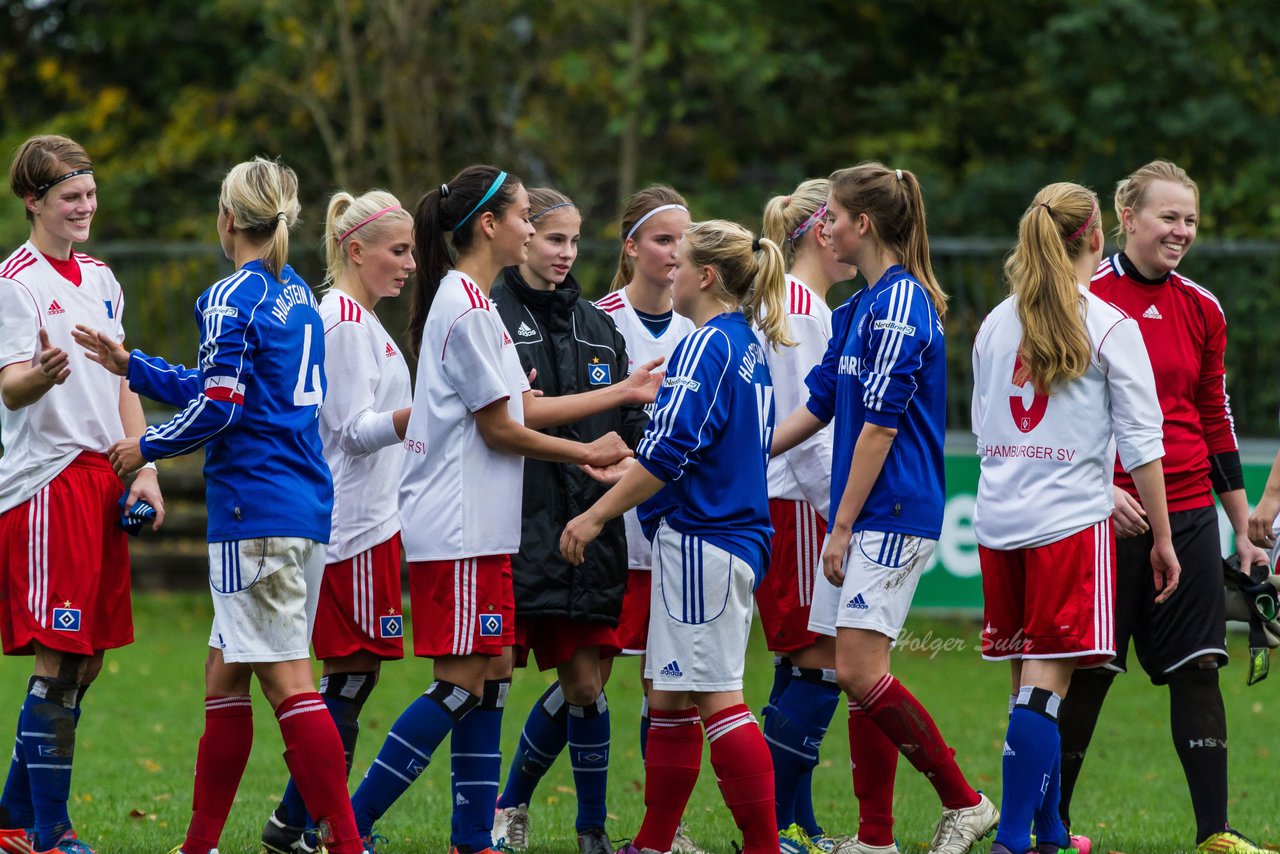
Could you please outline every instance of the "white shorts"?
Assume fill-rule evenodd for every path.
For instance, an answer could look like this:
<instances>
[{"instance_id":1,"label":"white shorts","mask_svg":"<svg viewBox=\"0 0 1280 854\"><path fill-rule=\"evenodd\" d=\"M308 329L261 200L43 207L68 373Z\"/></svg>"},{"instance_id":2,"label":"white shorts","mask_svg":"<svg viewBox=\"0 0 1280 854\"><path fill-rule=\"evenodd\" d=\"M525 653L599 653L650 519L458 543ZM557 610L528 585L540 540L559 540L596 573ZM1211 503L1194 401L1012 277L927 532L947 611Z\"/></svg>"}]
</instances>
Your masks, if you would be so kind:
<instances>
[{"instance_id":1,"label":"white shorts","mask_svg":"<svg viewBox=\"0 0 1280 854\"><path fill-rule=\"evenodd\" d=\"M825 579L820 565L810 609L809 630L822 635L835 636L837 627L873 630L896 640L904 624L920 578L934 551L938 541L910 535L872 531L854 532L843 562L845 577L842 587L837 587Z\"/></svg>"},{"instance_id":2,"label":"white shorts","mask_svg":"<svg viewBox=\"0 0 1280 854\"><path fill-rule=\"evenodd\" d=\"M742 690L746 647L752 622L755 575L747 562L700 538L679 533L662 522L653 541L654 566L645 677L652 679L654 689L666 691L722 692Z\"/></svg>"},{"instance_id":3,"label":"white shorts","mask_svg":"<svg viewBox=\"0 0 1280 854\"><path fill-rule=\"evenodd\" d=\"M209 579L214 608L214 616L209 645L221 650L226 663L262 663L307 659L325 565L326 545L308 539L293 537L272 537L209 544Z\"/></svg>"}]
</instances>

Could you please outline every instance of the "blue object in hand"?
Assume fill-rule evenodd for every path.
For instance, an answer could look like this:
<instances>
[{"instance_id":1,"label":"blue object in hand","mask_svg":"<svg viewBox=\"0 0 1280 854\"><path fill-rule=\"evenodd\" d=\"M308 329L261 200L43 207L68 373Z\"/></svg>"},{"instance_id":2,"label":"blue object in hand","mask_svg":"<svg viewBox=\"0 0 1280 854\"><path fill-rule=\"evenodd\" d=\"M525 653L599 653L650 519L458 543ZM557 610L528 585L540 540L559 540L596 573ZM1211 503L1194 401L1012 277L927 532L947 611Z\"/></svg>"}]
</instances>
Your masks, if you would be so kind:
<instances>
[{"instance_id":1,"label":"blue object in hand","mask_svg":"<svg viewBox=\"0 0 1280 854\"><path fill-rule=\"evenodd\" d=\"M119 525L130 535L135 537L139 535L144 525L155 520L156 516L156 509L143 499L139 499L131 506L126 506L128 496L127 492L120 497L119 503L121 510Z\"/></svg>"}]
</instances>

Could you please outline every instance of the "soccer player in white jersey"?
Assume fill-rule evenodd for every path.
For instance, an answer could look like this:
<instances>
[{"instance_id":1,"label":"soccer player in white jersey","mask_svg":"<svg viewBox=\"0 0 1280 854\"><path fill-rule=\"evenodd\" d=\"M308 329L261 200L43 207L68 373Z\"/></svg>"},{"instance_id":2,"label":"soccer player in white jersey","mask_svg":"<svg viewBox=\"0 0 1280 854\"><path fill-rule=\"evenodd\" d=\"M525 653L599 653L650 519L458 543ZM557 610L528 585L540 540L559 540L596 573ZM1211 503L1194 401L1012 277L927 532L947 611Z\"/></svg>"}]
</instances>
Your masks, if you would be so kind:
<instances>
[{"instance_id":1,"label":"soccer player in white jersey","mask_svg":"<svg viewBox=\"0 0 1280 854\"><path fill-rule=\"evenodd\" d=\"M34 655L35 666L19 716L11 764L0 802L0 852L55 850L83 854L90 849L76 838L67 809L80 701L102 668L104 651L133 642L128 551L118 503L124 488L108 462L107 449L122 437L140 435L146 424L137 395L99 366L70 354L75 323L101 325L116 341L123 340L123 291L106 264L73 249L88 238L98 200L92 162L80 144L62 136L37 136L20 145L9 170L11 191L24 202L30 238L0 265L0 423L4 453L0 460L0 630L5 655ZM125 502L131 507L141 498L157 509L156 528L164 512L154 466L136 475Z\"/></svg>"},{"instance_id":2,"label":"soccer player in white jersey","mask_svg":"<svg viewBox=\"0 0 1280 854\"><path fill-rule=\"evenodd\" d=\"M398 512L398 478L411 397L409 372L399 345L381 324L374 307L384 298L397 298L414 270L412 216L389 192L374 190L357 197L341 190L330 197L325 226L326 279L330 286L319 306L325 333L325 370L328 387L319 425L324 454L334 481L333 522L312 642L316 657L324 663L320 692L342 738L348 775L358 738L360 711L378 680L382 660L403 658L400 522ZM281 803L264 826L262 840L265 851L286 854L312 847L305 806L295 784L290 780Z\"/></svg>"},{"instance_id":3,"label":"soccer player in white jersey","mask_svg":"<svg viewBox=\"0 0 1280 854\"><path fill-rule=\"evenodd\" d=\"M1058 710L1076 667L1097 667L1114 658L1115 536L1111 527L1113 463L1117 457L1138 488L1155 541L1150 554L1158 603L1167 600L1177 586L1179 567L1172 541L1162 468L1162 417L1152 369L1137 323L1119 309L1090 293L1087 285L1102 255L1103 233L1096 195L1078 184L1057 182L1040 190L1020 221L1017 246L1004 265L1011 295L988 315L974 340L972 422L982 463L974 517L984 588L983 658L1012 664L1011 714L1004 746L1001 818L992 852L1022 854L1030 849L1033 826L1038 854L1056 854L1061 850L1088 854L1092 845L1085 836L1070 837L1059 815L1059 753Z\"/></svg>"},{"instance_id":4,"label":"soccer player in white jersey","mask_svg":"<svg viewBox=\"0 0 1280 854\"><path fill-rule=\"evenodd\" d=\"M769 462L770 515L774 530L769 570L756 590L756 603L768 647L774 654L774 681L762 726L772 754L775 774L777 820L783 854L829 850L837 843L824 833L814 814L811 789L812 773L818 762L818 750L839 700L839 688L835 681L835 639L808 630L809 612L828 513L832 450L830 425L792 450ZM835 258L826 232L825 213L830 184L826 179L806 180L790 193L771 198L765 208L761 234L782 246L788 266L786 311L794 347L766 348L778 411L786 414L803 405L809 396L804 377L820 362L832 335L831 312L824 300L834 283L855 278L858 271ZM851 744L863 742L851 731Z\"/></svg>"},{"instance_id":5,"label":"soccer player in white jersey","mask_svg":"<svg viewBox=\"0 0 1280 854\"><path fill-rule=\"evenodd\" d=\"M743 838L746 854L777 854L779 841L773 814L773 774L769 751L741 692L745 653L752 616L752 591L768 567L770 531L766 467L773 423L773 389L763 348L749 324L758 319L768 346L788 346L785 279L781 249L769 239L757 240L738 224L715 220L691 225L680 239L671 276L674 307L699 327L677 346L635 463L617 467L621 480L587 511L570 522L561 538L561 550L575 564L608 521L637 506L644 531L652 540L654 561L646 676L652 679L650 744L646 755L645 818L633 842L621 849L628 854L669 851L700 769L704 725L718 784Z\"/></svg>"},{"instance_id":6,"label":"soccer player in white jersey","mask_svg":"<svg viewBox=\"0 0 1280 854\"><path fill-rule=\"evenodd\" d=\"M128 379L133 390L181 409L169 422L148 428L141 438L118 441L109 454L117 471L134 471L150 459L181 455L207 445L204 469L209 522L210 586L215 612L205 670L205 729L197 752L192 816L184 842L171 854L206 854L216 847L249 757L253 734L250 689L255 675L273 708L285 746L284 758L329 851L350 854L361 851L345 781L342 741L314 683L308 650L331 528L332 482L319 439L318 416L324 393L324 336L317 305L310 289L287 264L289 230L300 210L295 173L277 161L256 158L233 167L224 178L218 200L217 230L223 250L237 271L209 288L196 300L195 315L200 332L200 367L189 369L137 351L127 352L114 338L82 325L74 336L94 360Z\"/></svg>"},{"instance_id":7,"label":"soccer player in white jersey","mask_svg":"<svg viewBox=\"0 0 1280 854\"><path fill-rule=\"evenodd\" d=\"M453 806L452 842L459 854L489 851L501 767L500 744L502 710L510 680L514 609L510 555L520 548L524 456L605 467L631 454L616 432L586 444L538 433L534 428L569 422L622 404L653 400L655 376L643 365L627 381L595 391L555 398L533 396L511 339L487 294L504 267L524 262L532 229L527 192L517 178L490 166L471 166L421 199L415 217L415 239L421 271L410 317L410 344L418 359L417 386L404 442L400 486L402 534L409 566L416 655L434 658L434 678L426 692L400 715L352 800L367 851L374 848L372 825L423 771L440 742L451 733Z\"/></svg>"},{"instance_id":8,"label":"soccer player in white jersey","mask_svg":"<svg viewBox=\"0 0 1280 854\"><path fill-rule=\"evenodd\" d=\"M947 297L932 274L922 190L913 172L868 162L832 173L827 208L829 235L837 259L860 268L868 283L833 313L833 338L820 364L808 375L809 401L786 418L775 434L773 453L784 453L834 419L830 525L822 556L824 579L816 581L808 628L836 638L837 682L850 698L850 714L865 713L880 737L871 749L857 748L878 802L877 813L891 810L896 748L935 788L944 809L930 847L931 854L963 854L997 825L995 805L969 785L928 711L889 671L891 649L904 624L916 586L936 546L942 525L946 363L943 323ZM881 845L855 837L835 850L897 854L891 837Z\"/></svg>"}]
</instances>

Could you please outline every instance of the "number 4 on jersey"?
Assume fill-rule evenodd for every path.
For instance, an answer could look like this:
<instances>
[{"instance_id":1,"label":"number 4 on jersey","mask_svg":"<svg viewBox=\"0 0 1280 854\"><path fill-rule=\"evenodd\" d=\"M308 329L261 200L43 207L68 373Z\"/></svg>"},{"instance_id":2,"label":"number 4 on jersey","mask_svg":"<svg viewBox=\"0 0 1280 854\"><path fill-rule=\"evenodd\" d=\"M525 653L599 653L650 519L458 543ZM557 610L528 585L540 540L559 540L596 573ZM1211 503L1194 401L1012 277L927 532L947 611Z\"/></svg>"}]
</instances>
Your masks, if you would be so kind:
<instances>
[{"instance_id":1,"label":"number 4 on jersey","mask_svg":"<svg viewBox=\"0 0 1280 854\"><path fill-rule=\"evenodd\" d=\"M319 361L315 359L312 350L313 329L309 323L304 328L304 340L296 385L293 392L293 404L298 407L313 406L320 406L323 401L322 369ZM311 382L308 390L308 378Z\"/></svg>"}]
</instances>

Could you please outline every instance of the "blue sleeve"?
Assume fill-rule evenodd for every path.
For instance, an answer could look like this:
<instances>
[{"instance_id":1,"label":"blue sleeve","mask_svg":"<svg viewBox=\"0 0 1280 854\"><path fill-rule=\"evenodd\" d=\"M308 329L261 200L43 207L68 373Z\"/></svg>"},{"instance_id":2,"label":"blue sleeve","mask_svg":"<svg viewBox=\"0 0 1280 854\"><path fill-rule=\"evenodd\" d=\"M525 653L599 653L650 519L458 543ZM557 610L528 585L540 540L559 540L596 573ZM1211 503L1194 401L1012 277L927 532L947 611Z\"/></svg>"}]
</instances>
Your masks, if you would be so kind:
<instances>
[{"instance_id":1,"label":"blue sleeve","mask_svg":"<svg viewBox=\"0 0 1280 854\"><path fill-rule=\"evenodd\" d=\"M877 295L868 312L866 359L859 378L862 385L866 422L895 429L918 387L918 375L923 363L924 354L937 333L937 318L931 302L924 289L910 279L902 279Z\"/></svg>"},{"instance_id":2,"label":"blue sleeve","mask_svg":"<svg viewBox=\"0 0 1280 854\"><path fill-rule=\"evenodd\" d=\"M171 365L161 358L146 355L139 350L132 350L126 376L132 390L151 399L177 407L183 406L199 394L201 384L199 371L180 365Z\"/></svg>"},{"instance_id":3,"label":"blue sleeve","mask_svg":"<svg viewBox=\"0 0 1280 854\"><path fill-rule=\"evenodd\" d=\"M654 476L667 483L678 480L691 462L697 459L700 448L716 439L723 427L729 410L729 374L730 351L728 338L721 330L705 327L682 339L672 356L671 365L655 402L654 415L637 450L637 460Z\"/></svg>"},{"instance_id":4,"label":"blue sleeve","mask_svg":"<svg viewBox=\"0 0 1280 854\"><path fill-rule=\"evenodd\" d=\"M215 286L201 298L200 372L198 393L189 399L184 409L168 422L148 428L143 435L140 446L144 457L151 460L189 453L210 441L239 420L243 407L246 387L251 383L253 371L253 331L249 322L268 292L266 282L260 276L250 275L232 279Z\"/></svg>"},{"instance_id":5,"label":"blue sleeve","mask_svg":"<svg viewBox=\"0 0 1280 854\"><path fill-rule=\"evenodd\" d=\"M822 422L828 423L834 418L836 402L836 382L840 355L843 350L853 312L853 302L849 301L836 309L832 317L833 333L822 358L819 363L812 368L806 377L805 383L811 393L806 405L810 412Z\"/></svg>"}]
</instances>

